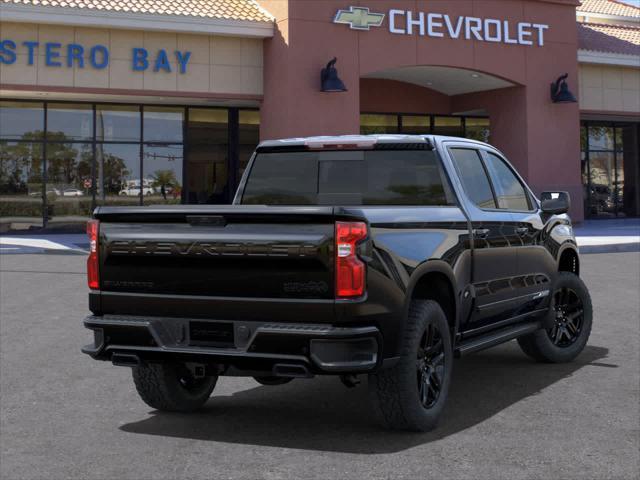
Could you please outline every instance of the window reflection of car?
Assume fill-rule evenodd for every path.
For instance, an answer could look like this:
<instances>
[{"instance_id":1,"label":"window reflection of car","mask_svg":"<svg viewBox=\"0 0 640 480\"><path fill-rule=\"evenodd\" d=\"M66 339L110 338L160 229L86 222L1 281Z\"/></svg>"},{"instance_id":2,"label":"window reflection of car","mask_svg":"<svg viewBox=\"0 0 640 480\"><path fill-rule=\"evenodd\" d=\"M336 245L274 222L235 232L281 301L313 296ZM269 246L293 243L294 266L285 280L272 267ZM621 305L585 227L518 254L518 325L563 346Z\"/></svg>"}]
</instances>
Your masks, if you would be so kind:
<instances>
[{"instance_id":1,"label":"window reflection of car","mask_svg":"<svg viewBox=\"0 0 640 480\"><path fill-rule=\"evenodd\" d=\"M592 213L595 214L607 212L615 212L615 203L613 193L610 187L603 185L592 185L590 189L590 208Z\"/></svg>"},{"instance_id":2,"label":"window reflection of car","mask_svg":"<svg viewBox=\"0 0 640 480\"><path fill-rule=\"evenodd\" d=\"M140 186L129 186L122 189L119 193L119 195L124 196L136 196L140 195ZM142 190L143 195L151 195L154 193L154 189L150 187L144 186Z\"/></svg>"},{"instance_id":3,"label":"window reflection of car","mask_svg":"<svg viewBox=\"0 0 640 480\"><path fill-rule=\"evenodd\" d=\"M76 188L68 188L64 190L63 191L62 195L71 197L76 196L84 196L84 192Z\"/></svg>"},{"instance_id":4,"label":"window reflection of car","mask_svg":"<svg viewBox=\"0 0 640 480\"><path fill-rule=\"evenodd\" d=\"M61 191L55 188L50 188L45 191L46 195L55 195L59 196L61 195ZM33 191L28 195L37 197L42 195L41 189L36 191Z\"/></svg>"}]
</instances>

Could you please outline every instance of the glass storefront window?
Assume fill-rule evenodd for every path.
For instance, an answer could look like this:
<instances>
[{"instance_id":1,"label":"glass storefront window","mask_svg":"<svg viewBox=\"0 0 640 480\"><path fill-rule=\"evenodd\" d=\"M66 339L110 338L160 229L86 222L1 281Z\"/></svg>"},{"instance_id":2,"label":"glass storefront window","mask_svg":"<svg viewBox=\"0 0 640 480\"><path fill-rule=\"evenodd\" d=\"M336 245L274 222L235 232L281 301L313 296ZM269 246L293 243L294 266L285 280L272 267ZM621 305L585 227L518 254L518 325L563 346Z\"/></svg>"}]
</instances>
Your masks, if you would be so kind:
<instances>
[{"instance_id":1,"label":"glass storefront window","mask_svg":"<svg viewBox=\"0 0 640 480\"><path fill-rule=\"evenodd\" d=\"M239 110L239 134L238 157L238 167L236 179L238 185L252 154L260 140L260 112L256 110ZM232 194L232 196L235 192L236 185Z\"/></svg>"},{"instance_id":2,"label":"glass storefront window","mask_svg":"<svg viewBox=\"0 0 640 480\"><path fill-rule=\"evenodd\" d=\"M476 118L466 117L465 120L465 132L464 136L467 138L483 142L488 143L490 139L490 118Z\"/></svg>"},{"instance_id":3,"label":"glass storefront window","mask_svg":"<svg viewBox=\"0 0 640 480\"><path fill-rule=\"evenodd\" d=\"M96 197L96 203L106 205L140 205L141 188L140 183L141 178L140 165L140 144L96 144L96 182L97 186Z\"/></svg>"},{"instance_id":4,"label":"glass storefront window","mask_svg":"<svg viewBox=\"0 0 640 480\"><path fill-rule=\"evenodd\" d=\"M143 110L143 137L145 142L181 143L183 140L183 126L184 108L172 107L167 107L145 106Z\"/></svg>"},{"instance_id":5,"label":"glass storefront window","mask_svg":"<svg viewBox=\"0 0 640 480\"><path fill-rule=\"evenodd\" d=\"M0 224L8 225L10 229L23 229L31 227L41 227L43 223L43 174L42 145L38 143L0 141Z\"/></svg>"},{"instance_id":6,"label":"glass storefront window","mask_svg":"<svg viewBox=\"0 0 640 480\"><path fill-rule=\"evenodd\" d=\"M399 133L398 119L398 115L374 114L362 114L360 117L360 128L362 134L395 134Z\"/></svg>"},{"instance_id":7,"label":"glass storefront window","mask_svg":"<svg viewBox=\"0 0 640 480\"><path fill-rule=\"evenodd\" d=\"M113 104L4 100L0 101L0 198L1 228L28 228L35 225L46 226L48 222L76 222L79 231L95 205L139 205L153 203L229 203L247 163L259 140L260 114L257 110L219 107L199 108L150 105L123 105Z\"/></svg>"},{"instance_id":8,"label":"glass storefront window","mask_svg":"<svg viewBox=\"0 0 640 480\"><path fill-rule=\"evenodd\" d=\"M47 204L49 220L60 222L70 222L85 221L90 217L92 210L92 197L91 186L93 155L93 145L89 143L48 143L46 152L47 160L46 164L47 172L47 189L52 191L47 193Z\"/></svg>"},{"instance_id":9,"label":"glass storefront window","mask_svg":"<svg viewBox=\"0 0 640 480\"><path fill-rule=\"evenodd\" d=\"M229 128L228 124L229 112L225 109L214 109L190 108L188 116L186 157L187 181L187 203L194 204L219 204L228 202L228 190L227 186L229 178L228 161L229 146L228 141Z\"/></svg>"},{"instance_id":10,"label":"glass storefront window","mask_svg":"<svg viewBox=\"0 0 640 480\"><path fill-rule=\"evenodd\" d=\"M440 117L436 116L434 119L434 124L433 133L436 135L457 136L460 137L464 136L464 131L462 123L462 118L458 117Z\"/></svg>"},{"instance_id":11,"label":"glass storefront window","mask_svg":"<svg viewBox=\"0 0 640 480\"><path fill-rule=\"evenodd\" d=\"M431 116L408 115L404 115L401 117L402 127L402 133L407 134L413 134L420 135L430 134L431 130Z\"/></svg>"},{"instance_id":12,"label":"glass storefront window","mask_svg":"<svg viewBox=\"0 0 640 480\"><path fill-rule=\"evenodd\" d=\"M588 129L589 150L614 150L614 130L612 127L604 126L590 126Z\"/></svg>"},{"instance_id":13,"label":"glass storefront window","mask_svg":"<svg viewBox=\"0 0 640 480\"><path fill-rule=\"evenodd\" d=\"M142 191L144 204L163 204L172 203L177 204L181 203L183 174L183 146L179 144L161 146L153 145L145 145L143 151L143 172Z\"/></svg>"},{"instance_id":14,"label":"glass storefront window","mask_svg":"<svg viewBox=\"0 0 640 480\"><path fill-rule=\"evenodd\" d=\"M13 140L42 140L44 132L44 104L36 102L20 102L0 101L0 139Z\"/></svg>"},{"instance_id":15,"label":"glass storefront window","mask_svg":"<svg viewBox=\"0 0 640 480\"><path fill-rule=\"evenodd\" d=\"M93 110L92 105L82 104L57 104L51 103L47 105L47 139L54 141L92 140L93 136Z\"/></svg>"},{"instance_id":16,"label":"glass storefront window","mask_svg":"<svg viewBox=\"0 0 640 480\"><path fill-rule=\"evenodd\" d=\"M140 141L140 130L141 126L140 115L140 107L136 106L110 105L98 105L96 108L96 140L101 141L120 141L124 142L135 141Z\"/></svg>"},{"instance_id":17,"label":"glass storefront window","mask_svg":"<svg viewBox=\"0 0 640 480\"><path fill-rule=\"evenodd\" d=\"M440 116L409 114L402 115L388 114L361 114L361 134L393 134L398 133L418 135L434 134L469 138L489 143L490 135L490 119L486 117Z\"/></svg>"},{"instance_id":18,"label":"glass storefront window","mask_svg":"<svg viewBox=\"0 0 640 480\"><path fill-rule=\"evenodd\" d=\"M590 192L589 190L590 202L589 207L591 216L615 216L616 209L615 204L615 164L614 153L610 152L591 152L590 157Z\"/></svg>"}]
</instances>

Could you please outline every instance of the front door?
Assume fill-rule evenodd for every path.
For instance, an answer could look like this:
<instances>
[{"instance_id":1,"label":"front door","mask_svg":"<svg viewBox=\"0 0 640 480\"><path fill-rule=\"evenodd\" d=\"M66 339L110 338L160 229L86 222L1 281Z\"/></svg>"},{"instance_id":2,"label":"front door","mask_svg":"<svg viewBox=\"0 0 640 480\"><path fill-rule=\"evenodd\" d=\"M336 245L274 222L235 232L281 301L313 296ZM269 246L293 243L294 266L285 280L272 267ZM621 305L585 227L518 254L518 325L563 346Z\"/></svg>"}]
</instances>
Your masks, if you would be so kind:
<instances>
[{"instance_id":1,"label":"front door","mask_svg":"<svg viewBox=\"0 0 640 480\"><path fill-rule=\"evenodd\" d=\"M537 309L543 308L548 302L552 284L557 270L556 261L549 250L544 244L544 223L537 203L524 184L504 158L494 151L485 148L482 153L495 191L499 208L510 212L514 220L517 237L514 243L517 247L518 276L516 280L519 295L525 298L526 302L521 305L518 314L529 313Z\"/></svg>"}]
</instances>

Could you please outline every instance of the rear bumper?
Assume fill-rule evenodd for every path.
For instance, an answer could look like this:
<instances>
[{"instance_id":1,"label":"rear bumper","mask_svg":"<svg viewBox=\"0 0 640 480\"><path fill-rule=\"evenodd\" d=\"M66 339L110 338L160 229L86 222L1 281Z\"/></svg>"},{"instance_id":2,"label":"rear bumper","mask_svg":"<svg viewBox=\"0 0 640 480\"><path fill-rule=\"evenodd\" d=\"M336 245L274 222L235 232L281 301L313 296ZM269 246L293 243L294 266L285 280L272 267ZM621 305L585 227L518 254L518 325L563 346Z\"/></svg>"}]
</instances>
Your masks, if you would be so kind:
<instances>
[{"instance_id":1,"label":"rear bumper","mask_svg":"<svg viewBox=\"0 0 640 480\"><path fill-rule=\"evenodd\" d=\"M382 338L378 329L373 326L355 327L340 327L318 324L228 321L210 321L195 319L109 315L99 316L88 316L84 321L85 327L94 331L94 343L83 347L82 352L98 360L111 360L116 364L123 364L119 359L129 358L132 366L139 361L178 361L195 362L216 367L220 374L244 375L261 374L288 376L304 376L318 374L341 374L370 372L379 368L382 360Z\"/></svg>"}]
</instances>

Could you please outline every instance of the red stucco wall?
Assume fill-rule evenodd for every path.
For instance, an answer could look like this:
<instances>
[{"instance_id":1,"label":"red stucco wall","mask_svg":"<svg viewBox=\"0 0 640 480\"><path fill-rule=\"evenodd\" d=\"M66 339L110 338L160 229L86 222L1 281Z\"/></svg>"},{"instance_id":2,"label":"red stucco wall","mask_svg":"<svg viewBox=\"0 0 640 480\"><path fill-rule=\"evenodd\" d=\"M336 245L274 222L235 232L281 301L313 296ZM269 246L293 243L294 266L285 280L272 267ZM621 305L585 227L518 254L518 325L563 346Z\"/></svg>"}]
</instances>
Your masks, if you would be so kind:
<instances>
[{"instance_id":1,"label":"red stucco wall","mask_svg":"<svg viewBox=\"0 0 640 480\"><path fill-rule=\"evenodd\" d=\"M579 154L579 110L577 104L554 105L549 98L549 84L564 72L569 73L569 83L574 93L578 95L577 37L574 0L373 0L356 2L347 0L260 0L260 4L277 16L277 32L274 38L265 42L265 75L261 135L264 139L296 136L358 133L360 111L398 111L422 113L448 113L482 108L489 112L492 124L492 143L505 152L535 190L564 189L571 192L575 208L572 213L576 220L582 220L582 194ZM513 24L524 22L549 24L544 46L521 46L472 40L400 35L391 34L386 26L360 32L332 22L337 11L353 4L365 6L376 12L387 12L392 9L445 13L455 18L459 15L507 20ZM505 79L517 86L511 88L451 97L400 82L361 79L366 75L387 69L417 65L431 65L466 68ZM338 73L349 89L348 93L330 94L320 92L320 70L332 56L338 56Z\"/></svg>"}]
</instances>

